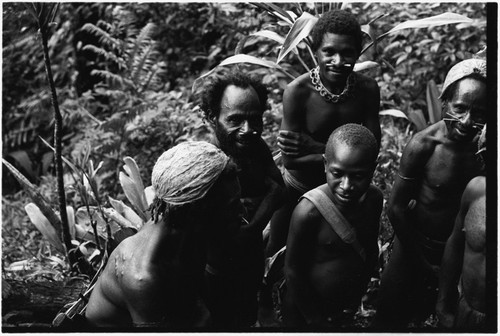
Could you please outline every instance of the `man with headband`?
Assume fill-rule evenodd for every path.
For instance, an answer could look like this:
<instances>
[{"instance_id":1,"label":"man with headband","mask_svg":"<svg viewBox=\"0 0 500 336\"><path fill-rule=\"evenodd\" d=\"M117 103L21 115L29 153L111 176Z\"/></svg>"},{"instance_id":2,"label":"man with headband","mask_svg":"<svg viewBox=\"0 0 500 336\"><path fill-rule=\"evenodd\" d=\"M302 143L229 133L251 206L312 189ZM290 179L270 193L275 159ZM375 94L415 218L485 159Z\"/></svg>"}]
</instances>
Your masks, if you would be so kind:
<instances>
[{"instance_id":1,"label":"man with headband","mask_svg":"<svg viewBox=\"0 0 500 336\"><path fill-rule=\"evenodd\" d=\"M486 165L483 174L472 179L468 184L462 196L461 207L456 219L453 231L447 242L440 271L439 288L439 294L436 309L439 321L439 325L445 328L453 328L458 331L479 332L485 331L486 321L486 238ZM486 151L486 124L479 140L479 149L477 153L485 163Z\"/></svg>"},{"instance_id":2,"label":"man with headband","mask_svg":"<svg viewBox=\"0 0 500 336\"><path fill-rule=\"evenodd\" d=\"M161 155L152 171L152 183L156 196L152 206L152 220L145 224L137 234L124 240L112 253L90 297L85 316L91 326L125 329L132 327L157 327L167 330L183 330L202 327L208 318L208 313L199 299L206 259L206 245L211 236L222 233L229 235L237 232L241 222L242 207L240 201L240 187L237 180L236 167L224 153L213 145L205 142L184 142L170 149Z\"/></svg>"},{"instance_id":3,"label":"man with headband","mask_svg":"<svg viewBox=\"0 0 500 336\"><path fill-rule=\"evenodd\" d=\"M434 310L438 284L437 277L446 242L453 229L456 216L460 208L461 196L468 182L481 173L481 164L476 156L478 134L486 122L487 108L486 60L470 59L461 62L452 67L446 77L440 98L443 105L443 120L414 135L404 150L399 168L388 204L388 216L396 234L394 245L390 259L382 275L377 312L373 326L382 330L392 330L406 328L412 319L416 322L424 321Z\"/></svg>"}]
</instances>

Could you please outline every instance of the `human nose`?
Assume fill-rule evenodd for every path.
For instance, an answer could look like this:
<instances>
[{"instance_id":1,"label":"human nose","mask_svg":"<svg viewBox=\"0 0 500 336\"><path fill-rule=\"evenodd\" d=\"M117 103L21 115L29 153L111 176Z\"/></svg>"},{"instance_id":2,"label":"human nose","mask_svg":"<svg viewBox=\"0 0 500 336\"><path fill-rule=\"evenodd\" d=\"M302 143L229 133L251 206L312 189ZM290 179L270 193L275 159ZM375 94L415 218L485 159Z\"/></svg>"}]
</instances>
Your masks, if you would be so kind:
<instances>
[{"instance_id":1,"label":"human nose","mask_svg":"<svg viewBox=\"0 0 500 336\"><path fill-rule=\"evenodd\" d=\"M332 64L337 66L342 64L342 58L340 54L337 53L333 55L331 61Z\"/></svg>"},{"instance_id":2,"label":"human nose","mask_svg":"<svg viewBox=\"0 0 500 336\"><path fill-rule=\"evenodd\" d=\"M240 133L243 134L248 134L253 133L251 134L256 134L256 133L253 128L248 121L247 119L246 121L244 121L241 128L240 129Z\"/></svg>"},{"instance_id":3,"label":"human nose","mask_svg":"<svg viewBox=\"0 0 500 336\"><path fill-rule=\"evenodd\" d=\"M473 122L470 111L469 111L464 114L464 115L459 118L461 124L465 125L466 126L472 126L473 124Z\"/></svg>"},{"instance_id":4,"label":"human nose","mask_svg":"<svg viewBox=\"0 0 500 336\"><path fill-rule=\"evenodd\" d=\"M342 179L340 186L342 190L350 190L352 188L352 184L350 178L348 176L344 176Z\"/></svg>"}]
</instances>

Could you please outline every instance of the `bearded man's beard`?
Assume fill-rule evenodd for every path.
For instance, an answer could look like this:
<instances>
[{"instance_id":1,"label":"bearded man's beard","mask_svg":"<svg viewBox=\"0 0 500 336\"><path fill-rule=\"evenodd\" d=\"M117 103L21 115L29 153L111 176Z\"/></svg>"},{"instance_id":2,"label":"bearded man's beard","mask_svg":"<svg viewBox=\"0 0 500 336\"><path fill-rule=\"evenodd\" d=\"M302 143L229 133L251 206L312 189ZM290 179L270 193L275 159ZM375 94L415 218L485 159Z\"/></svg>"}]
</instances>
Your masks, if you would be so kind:
<instances>
[{"instance_id":1,"label":"bearded man's beard","mask_svg":"<svg viewBox=\"0 0 500 336\"><path fill-rule=\"evenodd\" d=\"M220 148L227 154L232 157L237 157L241 155L242 151L237 147L236 142L236 137L235 133L229 133L218 123L216 123L214 128L215 130L215 134L219 143Z\"/></svg>"}]
</instances>

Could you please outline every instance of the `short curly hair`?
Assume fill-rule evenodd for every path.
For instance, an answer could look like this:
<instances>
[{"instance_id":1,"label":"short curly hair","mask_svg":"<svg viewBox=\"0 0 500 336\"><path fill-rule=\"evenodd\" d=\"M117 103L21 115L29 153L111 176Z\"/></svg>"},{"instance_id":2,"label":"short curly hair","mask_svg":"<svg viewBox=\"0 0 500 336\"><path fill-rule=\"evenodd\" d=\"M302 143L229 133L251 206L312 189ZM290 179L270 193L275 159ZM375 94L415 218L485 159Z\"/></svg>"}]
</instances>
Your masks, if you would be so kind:
<instances>
[{"instance_id":1,"label":"short curly hair","mask_svg":"<svg viewBox=\"0 0 500 336\"><path fill-rule=\"evenodd\" d=\"M210 83L206 85L201 95L201 102L200 107L206 119L211 120L218 118L220 112L222 96L227 86L232 85L242 88L252 87L256 92L258 96L262 111L263 113L267 108L268 91L266 87L258 80L246 74L239 72L232 71L221 76L214 77Z\"/></svg>"},{"instance_id":2,"label":"short curly hair","mask_svg":"<svg viewBox=\"0 0 500 336\"><path fill-rule=\"evenodd\" d=\"M334 146L338 143L342 143L348 146L366 149L372 157L373 161L376 161L379 153L379 146L373 133L367 127L354 123L347 123L335 129L330 136L327 142L325 152L327 159L332 157L334 150L335 152Z\"/></svg>"},{"instance_id":3,"label":"short curly hair","mask_svg":"<svg viewBox=\"0 0 500 336\"><path fill-rule=\"evenodd\" d=\"M311 34L313 51L317 51L323 40L323 36L327 33L332 33L353 36L357 52L361 52L363 37L360 25L353 14L344 10L333 10L325 13L321 16L313 28Z\"/></svg>"}]
</instances>

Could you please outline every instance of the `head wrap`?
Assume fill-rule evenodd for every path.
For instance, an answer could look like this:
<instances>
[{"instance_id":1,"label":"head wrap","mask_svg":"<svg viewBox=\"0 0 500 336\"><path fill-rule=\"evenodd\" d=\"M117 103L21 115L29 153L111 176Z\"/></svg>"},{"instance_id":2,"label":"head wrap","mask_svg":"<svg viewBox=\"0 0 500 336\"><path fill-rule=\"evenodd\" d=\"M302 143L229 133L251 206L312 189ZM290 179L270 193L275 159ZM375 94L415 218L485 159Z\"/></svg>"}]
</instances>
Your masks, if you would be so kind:
<instances>
[{"instance_id":1,"label":"head wrap","mask_svg":"<svg viewBox=\"0 0 500 336\"><path fill-rule=\"evenodd\" d=\"M446 77L443 85L441 94L439 98L441 99L450 85L466 77L476 73L485 78L486 80L486 61L483 59L478 59L475 58L462 61L453 66L449 71Z\"/></svg>"},{"instance_id":2,"label":"head wrap","mask_svg":"<svg viewBox=\"0 0 500 336\"><path fill-rule=\"evenodd\" d=\"M204 197L217 180L229 161L229 157L221 150L210 143L198 141L188 141L177 145L163 153L157 161L153 169L152 176L152 185L158 198L171 205L181 205L191 203Z\"/></svg>"}]
</instances>

